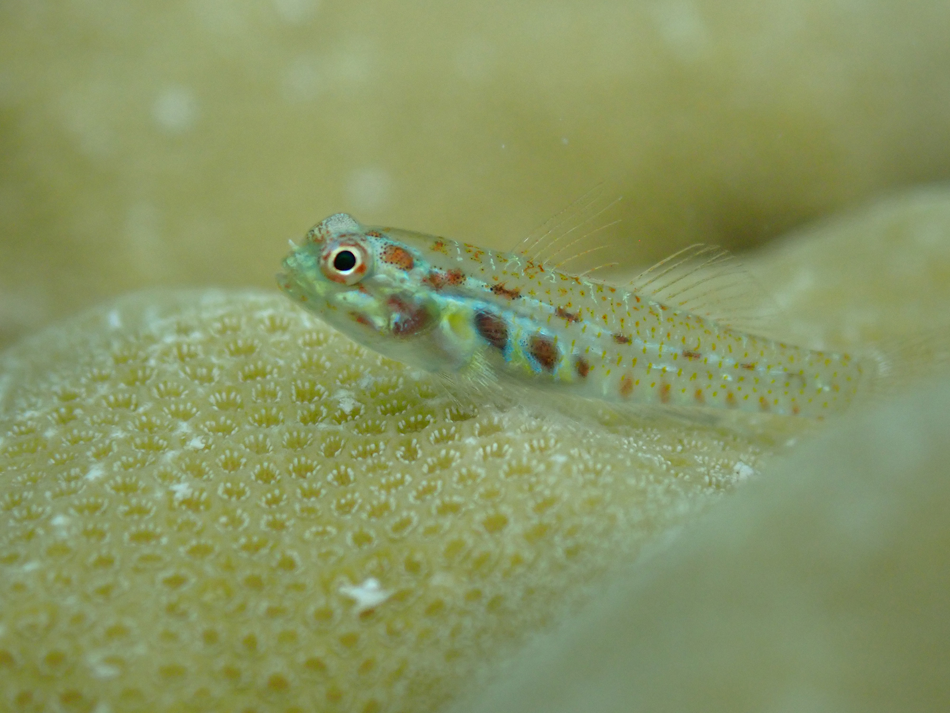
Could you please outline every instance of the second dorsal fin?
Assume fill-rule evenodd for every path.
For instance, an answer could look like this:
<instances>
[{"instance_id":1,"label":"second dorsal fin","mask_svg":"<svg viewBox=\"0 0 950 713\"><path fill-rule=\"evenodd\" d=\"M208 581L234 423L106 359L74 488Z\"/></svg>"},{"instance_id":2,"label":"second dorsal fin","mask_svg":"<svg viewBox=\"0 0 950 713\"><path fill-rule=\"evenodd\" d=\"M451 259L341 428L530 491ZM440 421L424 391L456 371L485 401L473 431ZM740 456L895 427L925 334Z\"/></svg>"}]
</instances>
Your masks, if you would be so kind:
<instances>
[{"instance_id":1,"label":"second dorsal fin","mask_svg":"<svg viewBox=\"0 0 950 713\"><path fill-rule=\"evenodd\" d=\"M676 309L690 312L732 328L763 334L778 311L776 304L733 255L723 248L702 244L694 244L673 254L637 275L625 287L655 301Z\"/></svg>"}]
</instances>

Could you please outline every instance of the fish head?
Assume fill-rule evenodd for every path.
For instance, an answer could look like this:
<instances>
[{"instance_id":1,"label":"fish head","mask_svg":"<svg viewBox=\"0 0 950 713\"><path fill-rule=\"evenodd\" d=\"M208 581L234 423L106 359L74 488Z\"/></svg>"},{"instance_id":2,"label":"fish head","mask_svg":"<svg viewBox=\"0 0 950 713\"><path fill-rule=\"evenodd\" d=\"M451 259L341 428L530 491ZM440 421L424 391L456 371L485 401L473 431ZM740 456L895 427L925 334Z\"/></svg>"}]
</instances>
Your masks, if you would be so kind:
<instances>
[{"instance_id":1,"label":"fish head","mask_svg":"<svg viewBox=\"0 0 950 713\"><path fill-rule=\"evenodd\" d=\"M303 244L296 247L283 261L284 272L277 276L279 284L285 292L324 321L361 344L392 358L426 368L432 368L424 361L426 352L418 348L420 340L429 338L440 317L439 303L418 283L421 257L411 247L394 240L382 230L364 226L349 214L339 213L330 216L309 231Z\"/></svg>"}]
</instances>

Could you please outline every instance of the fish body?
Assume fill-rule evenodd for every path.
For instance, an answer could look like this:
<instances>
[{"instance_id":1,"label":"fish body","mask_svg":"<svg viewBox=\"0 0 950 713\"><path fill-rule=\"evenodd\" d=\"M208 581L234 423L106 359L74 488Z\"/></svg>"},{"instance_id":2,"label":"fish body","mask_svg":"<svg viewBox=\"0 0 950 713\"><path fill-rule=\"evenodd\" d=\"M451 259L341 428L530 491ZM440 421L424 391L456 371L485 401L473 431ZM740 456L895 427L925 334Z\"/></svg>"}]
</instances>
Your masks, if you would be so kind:
<instances>
[{"instance_id":1,"label":"fish body","mask_svg":"<svg viewBox=\"0 0 950 713\"><path fill-rule=\"evenodd\" d=\"M619 404L722 409L816 417L844 411L856 397L869 365L847 354L810 350L744 331L702 309L698 300L682 296L716 274L676 262L624 287L560 271L548 262L530 258L529 254L495 251L444 238L399 229L364 226L347 214L334 214L310 230L304 243L285 258L279 283L286 292L331 325L375 351L424 370L502 384L513 383Z\"/></svg>"}]
</instances>

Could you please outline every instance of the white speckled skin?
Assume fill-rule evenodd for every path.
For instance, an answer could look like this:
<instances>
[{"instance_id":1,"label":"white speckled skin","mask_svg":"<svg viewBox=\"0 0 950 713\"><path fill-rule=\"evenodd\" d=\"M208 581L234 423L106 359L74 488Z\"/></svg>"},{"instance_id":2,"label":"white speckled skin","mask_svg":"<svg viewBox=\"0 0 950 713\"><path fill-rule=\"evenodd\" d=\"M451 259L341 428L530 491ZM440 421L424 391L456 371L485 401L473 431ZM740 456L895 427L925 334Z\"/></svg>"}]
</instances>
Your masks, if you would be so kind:
<instances>
[{"instance_id":1,"label":"white speckled skin","mask_svg":"<svg viewBox=\"0 0 950 713\"><path fill-rule=\"evenodd\" d=\"M844 411L856 396L864 370L861 363L847 354L814 351L746 333L699 315L655 301L650 295L560 272L523 254L497 252L447 239L397 229L365 227L348 215L338 213L312 228L305 243L284 260L286 274L279 277L282 287L315 313L360 342L388 356L430 371L465 372L475 369L482 378L506 377L534 386L612 402L727 409L815 417ZM341 284L327 260L331 251L339 252L341 243L365 256L365 273L354 285Z\"/></svg>"}]
</instances>

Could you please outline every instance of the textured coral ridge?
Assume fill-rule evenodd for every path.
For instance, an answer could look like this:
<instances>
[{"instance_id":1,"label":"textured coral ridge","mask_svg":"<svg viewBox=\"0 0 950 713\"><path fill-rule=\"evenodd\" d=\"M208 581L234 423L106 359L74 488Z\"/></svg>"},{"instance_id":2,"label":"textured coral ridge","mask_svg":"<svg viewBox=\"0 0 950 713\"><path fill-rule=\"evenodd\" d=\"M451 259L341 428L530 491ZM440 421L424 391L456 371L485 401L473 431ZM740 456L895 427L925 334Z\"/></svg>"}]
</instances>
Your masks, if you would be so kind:
<instances>
[{"instance_id":1,"label":"textured coral ridge","mask_svg":"<svg viewBox=\"0 0 950 713\"><path fill-rule=\"evenodd\" d=\"M276 294L207 293L136 295L36 336L6 354L2 362L0 468L0 710L428 711L458 692L486 658L563 612L597 574L631 555L646 538L759 465L761 449L729 433L674 425L588 430L575 424L455 402L428 379L348 342Z\"/></svg>"},{"instance_id":2,"label":"textured coral ridge","mask_svg":"<svg viewBox=\"0 0 950 713\"><path fill-rule=\"evenodd\" d=\"M617 581L610 592L552 636L540 637L474 705L450 709L455 713L614 713L636 711L724 713L796 712L809 713L881 713L950 710L950 618L947 614L947 593L950 588L950 531L946 523L950 494L947 464L950 454L950 380L943 379L838 429L832 429L724 502L662 554Z\"/></svg>"}]
</instances>

